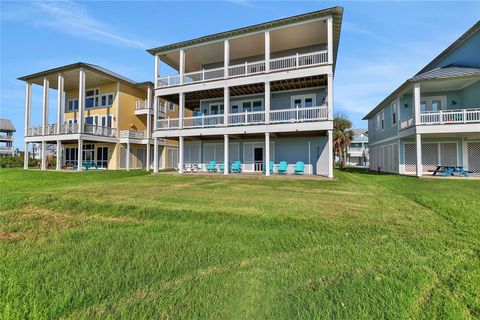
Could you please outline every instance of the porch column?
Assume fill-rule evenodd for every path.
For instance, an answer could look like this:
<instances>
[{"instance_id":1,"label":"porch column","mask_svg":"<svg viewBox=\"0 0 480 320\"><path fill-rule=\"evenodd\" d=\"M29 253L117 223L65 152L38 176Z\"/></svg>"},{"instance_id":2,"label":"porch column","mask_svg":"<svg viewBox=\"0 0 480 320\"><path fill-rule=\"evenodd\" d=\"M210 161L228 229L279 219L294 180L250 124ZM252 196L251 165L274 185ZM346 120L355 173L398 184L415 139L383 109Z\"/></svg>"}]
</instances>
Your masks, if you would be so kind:
<instances>
[{"instance_id":1,"label":"porch column","mask_svg":"<svg viewBox=\"0 0 480 320\"><path fill-rule=\"evenodd\" d=\"M265 135L265 174L266 176L270 176L270 136L269 132L266 132Z\"/></svg>"},{"instance_id":2,"label":"porch column","mask_svg":"<svg viewBox=\"0 0 480 320\"><path fill-rule=\"evenodd\" d=\"M416 176L421 178L423 170L422 159L422 149L421 134L416 133Z\"/></svg>"},{"instance_id":3,"label":"porch column","mask_svg":"<svg viewBox=\"0 0 480 320\"><path fill-rule=\"evenodd\" d=\"M150 86L148 86L147 91L147 113L146 120L147 118L146 124L147 130L147 139L151 139L152 130L151 129L151 102L152 104L151 94L152 94Z\"/></svg>"},{"instance_id":4,"label":"porch column","mask_svg":"<svg viewBox=\"0 0 480 320\"><path fill-rule=\"evenodd\" d=\"M64 83L64 79L63 75L60 73L58 74L57 83L57 114L56 133L60 135L60 126L62 123L62 116L63 108L62 103L63 99Z\"/></svg>"},{"instance_id":5,"label":"porch column","mask_svg":"<svg viewBox=\"0 0 480 320\"><path fill-rule=\"evenodd\" d=\"M158 101L159 103L157 96L154 96L153 107L153 130L155 131L157 130L158 122Z\"/></svg>"},{"instance_id":6,"label":"porch column","mask_svg":"<svg viewBox=\"0 0 480 320\"><path fill-rule=\"evenodd\" d=\"M46 143L47 142L43 141L41 143L41 170L46 170Z\"/></svg>"},{"instance_id":7,"label":"porch column","mask_svg":"<svg viewBox=\"0 0 480 320\"><path fill-rule=\"evenodd\" d=\"M397 96L396 101L396 120L397 134L400 130L400 96Z\"/></svg>"},{"instance_id":8,"label":"porch column","mask_svg":"<svg viewBox=\"0 0 480 320\"><path fill-rule=\"evenodd\" d=\"M183 92L179 94L179 128L182 129L183 127L184 110L185 106L185 95Z\"/></svg>"},{"instance_id":9,"label":"porch column","mask_svg":"<svg viewBox=\"0 0 480 320\"><path fill-rule=\"evenodd\" d=\"M28 147L29 149L29 144L30 143L26 142L24 144L24 168L26 171L29 167L29 161L28 163L29 157L29 152Z\"/></svg>"},{"instance_id":10,"label":"porch column","mask_svg":"<svg viewBox=\"0 0 480 320\"><path fill-rule=\"evenodd\" d=\"M62 158L61 149L61 141L59 140L57 140L56 153L57 154L56 161L56 169L58 172L61 168L61 162Z\"/></svg>"},{"instance_id":11,"label":"porch column","mask_svg":"<svg viewBox=\"0 0 480 320\"><path fill-rule=\"evenodd\" d=\"M79 139L78 142L78 149L77 166L77 171L79 172L83 170L82 166L83 160L83 140Z\"/></svg>"},{"instance_id":12,"label":"porch column","mask_svg":"<svg viewBox=\"0 0 480 320\"><path fill-rule=\"evenodd\" d=\"M154 173L158 173L159 166L158 159L158 138L155 137L154 140Z\"/></svg>"},{"instance_id":13,"label":"porch column","mask_svg":"<svg viewBox=\"0 0 480 320\"><path fill-rule=\"evenodd\" d=\"M414 104L414 109L415 121L415 125L419 125L421 121L420 116L420 102L421 96L420 83L415 83L413 88Z\"/></svg>"},{"instance_id":14,"label":"porch column","mask_svg":"<svg viewBox=\"0 0 480 320\"><path fill-rule=\"evenodd\" d=\"M130 143L127 139L127 143L126 158L126 170L129 171L130 171Z\"/></svg>"},{"instance_id":15,"label":"porch column","mask_svg":"<svg viewBox=\"0 0 480 320\"><path fill-rule=\"evenodd\" d=\"M228 134L225 134L224 137L224 175L228 175L229 173L229 138Z\"/></svg>"},{"instance_id":16,"label":"porch column","mask_svg":"<svg viewBox=\"0 0 480 320\"><path fill-rule=\"evenodd\" d=\"M230 91L228 86L225 86L224 89L224 125L227 126L228 126L229 121L230 105Z\"/></svg>"},{"instance_id":17,"label":"porch column","mask_svg":"<svg viewBox=\"0 0 480 320\"><path fill-rule=\"evenodd\" d=\"M84 118L85 98L85 72L83 68L81 68L79 72L79 95L78 93L79 105L78 112L79 116L78 117L79 133L83 132L84 128Z\"/></svg>"},{"instance_id":18,"label":"porch column","mask_svg":"<svg viewBox=\"0 0 480 320\"><path fill-rule=\"evenodd\" d=\"M150 141L149 141L146 146L146 171L148 172L150 169Z\"/></svg>"},{"instance_id":19,"label":"porch column","mask_svg":"<svg viewBox=\"0 0 480 320\"><path fill-rule=\"evenodd\" d=\"M32 89L32 85L30 82L26 82L25 102L25 128L24 132L26 137L28 134L28 130L31 124L31 105Z\"/></svg>"},{"instance_id":20,"label":"porch column","mask_svg":"<svg viewBox=\"0 0 480 320\"><path fill-rule=\"evenodd\" d=\"M224 77L227 78L228 78L229 74L229 69L230 51L229 40L227 39L225 40L224 41Z\"/></svg>"},{"instance_id":21,"label":"porch column","mask_svg":"<svg viewBox=\"0 0 480 320\"><path fill-rule=\"evenodd\" d=\"M270 71L270 33L269 31L265 31L265 71L268 72Z\"/></svg>"},{"instance_id":22,"label":"porch column","mask_svg":"<svg viewBox=\"0 0 480 320\"><path fill-rule=\"evenodd\" d=\"M158 87L158 82L160 67L160 58L158 54L156 54L154 58L155 60L155 65L154 82L154 88Z\"/></svg>"},{"instance_id":23,"label":"porch column","mask_svg":"<svg viewBox=\"0 0 480 320\"><path fill-rule=\"evenodd\" d=\"M179 173L183 173L184 172L183 168L184 164L184 137L180 136L182 137L179 137L179 156L178 154L179 162Z\"/></svg>"},{"instance_id":24,"label":"porch column","mask_svg":"<svg viewBox=\"0 0 480 320\"><path fill-rule=\"evenodd\" d=\"M333 149L333 130L328 130L328 142L327 146L328 150L328 178L333 178L333 171L334 161L333 156L334 158Z\"/></svg>"},{"instance_id":25,"label":"porch column","mask_svg":"<svg viewBox=\"0 0 480 320\"><path fill-rule=\"evenodd\" d=\"M48 114L49 94L49 81L47 77L44 77L43 85L43 89L42 110L42 135L46 135L47 131L48 121Z\"/></svg>"},{"instance_id":26,"label":"porch column","mask_svg":"<svg viewBox=\"0 0 480 320\"><path fill-rule=\"evenodd\" d=\"M333 64L333 18L331 17L329 17L327 21L327 50L328 62L329 64Z\"/></svg>"},{"instance_id":27,"label":"porch column","mask_svg":"<svg viewBox=\"0 0 480 320\"><path fill-rule=\"evenodd\" d=\"M185 53L183 49L181 49L179 53L179 69L180 85L183 85L184 81L185 67Z\"/></svg>"},{"instance_id":28,"label":"porch column","mask_svg":"<svg viewBox=\"0 0 480 320\"><path fill-rule=\"evenodd\" d=\"M327 76L327 114L328 120L333 120L333 73L329 73Z\"/></svg>"},{"instance_id":29,"label":"porch column","mask_svg":"<svg viewBox=\"0 0 480 320\"><path fill-rule=\"evenodd\" d=\"M271 97L270 83L271 82L267 81L265 83L264 105L265 103L265 123L268 124L269 124L270 120L270 95Z\"/></svg>"},{"instance_id":30,"label":"porch column","mask_svg":"<svg viewBox=\"0 0 480 320\"><path fill-rule=\"evenodd\" d=\"M115 123L116 131L116 135L119 139L120 135L120 128L119 124L120 110L120 81L117 81L115 98L116 112L116 118Z\"/></svg>"}]
</instances>

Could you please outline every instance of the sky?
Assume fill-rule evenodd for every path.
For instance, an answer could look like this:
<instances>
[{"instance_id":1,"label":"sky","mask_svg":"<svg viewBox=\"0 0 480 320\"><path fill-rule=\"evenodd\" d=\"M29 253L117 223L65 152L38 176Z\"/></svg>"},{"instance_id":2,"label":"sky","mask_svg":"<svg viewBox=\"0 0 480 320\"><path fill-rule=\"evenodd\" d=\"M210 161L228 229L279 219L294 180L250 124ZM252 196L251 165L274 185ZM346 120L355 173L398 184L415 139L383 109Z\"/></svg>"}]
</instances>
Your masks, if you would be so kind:
<instances>
[{"instance_id":1,"label":"sky","mask_svg":"<svg viewBox=\"0 0 480 320\"><path fill-rule=\"evenodd\" d=\"M136 81L153 81L154 59L146 49L206 35L335 6L345 7L335 74L334 91L334 112L348 117L356 128L366 128L368 123L360 119L370 110L407 79L411 77L480 19L480 1L453 2L347 1L266 1L260 2L245 0L217 1L173 1L169 2L139 1L89 1L36 2L0 0L0 117L12 120L17 130L14 145L23 151L25 84L17 77L80 61L99 65ZM41 87L33 85L32 126L41 124ZM55 90L50 91L49 122L54 124L56 115L56 101Z\"/></svg>"}]
</instances>

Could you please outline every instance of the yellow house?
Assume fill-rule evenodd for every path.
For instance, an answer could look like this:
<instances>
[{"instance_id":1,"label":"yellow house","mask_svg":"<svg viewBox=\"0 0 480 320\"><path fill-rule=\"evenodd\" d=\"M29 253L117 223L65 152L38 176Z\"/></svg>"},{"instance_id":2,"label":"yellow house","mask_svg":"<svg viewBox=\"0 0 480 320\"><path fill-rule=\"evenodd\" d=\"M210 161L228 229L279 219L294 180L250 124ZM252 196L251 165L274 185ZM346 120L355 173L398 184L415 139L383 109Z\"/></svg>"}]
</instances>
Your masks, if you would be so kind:
<instances>
[{"instance_id":1,"label":"yellow house","mask_svg":"<svg viewBox=\"0 0 480 320\"><path fill-rule=\"evenodd\" d=\"M18 79L26 81L25 130L25 150L33 143L41 143L41 168L45 170L50 163L47 158L47 144L56 144L56 170L71 169L80 171L92 167L114 170L125 169L144 169L176 167L177 157L177 141L151 137L158 119L178 117L178 106L153 97L153 82L136 82L106 69L95 65L80 62L28 75ZM43 87L41 125L31 126L32 90L33 83ZM49 116L49 92L52 88L57 90L56 101L56 121L52 123ZM27 160L24 169L28 168Z\"/></svg>"}]
</instances>

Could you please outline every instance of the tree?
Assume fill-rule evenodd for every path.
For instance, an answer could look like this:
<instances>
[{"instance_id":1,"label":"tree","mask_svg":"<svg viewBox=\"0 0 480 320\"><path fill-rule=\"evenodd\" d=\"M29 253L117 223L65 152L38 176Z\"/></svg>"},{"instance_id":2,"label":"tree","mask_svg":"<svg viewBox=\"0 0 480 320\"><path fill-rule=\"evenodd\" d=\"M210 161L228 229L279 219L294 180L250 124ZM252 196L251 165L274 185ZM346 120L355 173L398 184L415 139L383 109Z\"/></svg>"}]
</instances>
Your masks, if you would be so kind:
<instances>
[{"instance_id":1,"label":"tree","mask_svg":"<svg viewBox=\"0 0 480 320\"><path fill-rule=\"evenodd\" d=\"M347 118L342 115L335 115L333 122L334 131L333 129L333 151L335 156L338 156L341 168L344 166L344 156L346 152L346 148L350 145L350 143L353 138L352 122Z\"/></svg>"}]
</instances>

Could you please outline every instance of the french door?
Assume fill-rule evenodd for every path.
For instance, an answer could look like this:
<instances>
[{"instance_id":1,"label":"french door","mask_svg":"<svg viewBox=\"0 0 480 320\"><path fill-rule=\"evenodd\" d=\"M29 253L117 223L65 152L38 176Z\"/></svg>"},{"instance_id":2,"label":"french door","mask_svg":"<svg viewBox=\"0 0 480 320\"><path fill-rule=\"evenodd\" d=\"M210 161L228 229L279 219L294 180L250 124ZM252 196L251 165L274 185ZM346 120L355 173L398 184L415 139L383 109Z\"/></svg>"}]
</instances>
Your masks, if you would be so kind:
<instances>
[{"instance_id":1,"label":"french door","mask_svg":"<svg viewBox=\"0 0 480 320\"><path fill-rule=\"evenodd\" d=\"M104 146L106 147L97 147L96 161L98 166L102 168L108 168L108 147Z\"/></svg>"}]
</instances>

